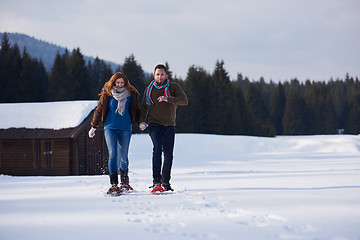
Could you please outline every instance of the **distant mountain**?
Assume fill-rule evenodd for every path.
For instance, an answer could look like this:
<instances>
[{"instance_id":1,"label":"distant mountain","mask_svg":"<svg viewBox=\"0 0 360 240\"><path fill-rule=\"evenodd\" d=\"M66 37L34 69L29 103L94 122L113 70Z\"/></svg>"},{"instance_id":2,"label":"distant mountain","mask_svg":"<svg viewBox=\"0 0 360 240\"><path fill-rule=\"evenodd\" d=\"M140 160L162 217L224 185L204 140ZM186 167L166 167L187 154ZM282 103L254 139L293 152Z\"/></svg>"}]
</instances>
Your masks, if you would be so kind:
<instances>
[{"instance_id":1,"label":"distant mountain","mask_svg":"<svg viewBox=\"0 0 360 240\"><path fill-rule=\"evenodd\" d=\"M11 47L13 46L16 42L21 52L22 52L25 46L27 51L33 58L42 59L43 62L47 71L50 71L54 62L57 53L58 51L61 55L65 53L66 48L41 40L29 36L24 34L18 33L7 33ZM103 60L104 62L112 67L114 72L119 65L113 62ZM83 52L86 65L90 61L92 62L96 59L93 57L86 56ZM4 33L0 33L0 42L3 38ZM67 49L71 54L72 49Z\"/></svg>"}]
</instances>

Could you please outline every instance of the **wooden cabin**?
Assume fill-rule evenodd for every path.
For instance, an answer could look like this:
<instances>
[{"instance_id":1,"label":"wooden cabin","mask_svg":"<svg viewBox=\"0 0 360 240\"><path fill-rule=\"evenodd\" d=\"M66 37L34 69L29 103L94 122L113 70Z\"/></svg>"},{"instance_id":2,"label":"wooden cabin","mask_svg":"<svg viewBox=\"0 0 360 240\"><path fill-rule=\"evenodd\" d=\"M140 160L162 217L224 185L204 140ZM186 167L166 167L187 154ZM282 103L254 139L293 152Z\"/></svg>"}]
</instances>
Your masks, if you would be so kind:
<instances>
[{"instance_id":1,"label":"wooden cabin","mask_svg":"<svg viewBox=\"0 0 360 240\"><path fill-rule=\"evenodd\" d=\"M94 109L97 105L97 101L70 101L66 102L29 103L9 104L0 104L0 174L21 176L32 175L87 175L104 174L107 170L107 151L103 129L97 129L95 137L91 140L88 136L88 132Z\"/></svg>"}]
</instances>

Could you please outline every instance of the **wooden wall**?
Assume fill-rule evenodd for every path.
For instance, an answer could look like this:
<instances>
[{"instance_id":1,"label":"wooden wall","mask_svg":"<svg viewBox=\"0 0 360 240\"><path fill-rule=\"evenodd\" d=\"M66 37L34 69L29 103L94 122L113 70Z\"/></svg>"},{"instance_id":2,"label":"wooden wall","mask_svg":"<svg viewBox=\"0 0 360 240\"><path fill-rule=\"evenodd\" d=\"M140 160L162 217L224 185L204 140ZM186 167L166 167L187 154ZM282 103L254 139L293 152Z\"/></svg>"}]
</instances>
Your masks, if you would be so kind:
<instances>
[{"instance_id":1,"label":"wooden wall","mask_svg":"<svg viewBox=\"0 0 360 240\"><path fill-rule=\"evenodd\" d=\"M33 156L32 141L30 140L13 140L9 141L1 141L1 157L0 172L3 174L20 175L24 175L28 172L34 168Z\"/></svg>"},{"instance_id":2,"label":"wooden wall","mask_svg":"<svg viewBox=\"0 0 360 240\"><path fill-rule=\"evenodd\" d=\"M90 139L88 136L88 129L84 126L76 135L76 137L72 138L26 139L4 139L0 140L0 174L15 175L99 175L108 173L107 160L108 162L108 153L104 137L104 133L103 129L98 129L94 138Z\"/></svg>"},{"instance_id":3,"label":"wooden wall","mask_svg":"<svg viewBox=\"0 0 360 240\"><path fill-rule=\"evenodd\" d=\"M97 174L99 175L104 174L108 174L108 153L106 144L104 136L104 132L103 129L98 129L97 128L95 137L93 139L87 138L86 139L86 150L85 148L86 154L87 174Z\"/></svg>"},{"instance_id":4,"label":"wooden wall","mask_svg":"<svg viewBox=\"0 0 360 240\"><path fill-rule=\"evenodd\" d=\"M0 140L0 173L10 175L70 175L69 153L68 142L70 140L64 139L59 139L47 140L41 139L43 140Z\"/></svg>"},{"instance_id":5,"label":"wooden wall","mask_svg":"<svg viewBox=\"0 0 360 240\"><path fill-rule=\"evenodd\" d=\"M73 148L74 152L73 157L74 162L73 169L77 168L77 175L100 175L108 173L107 170L107 166L108 154L106 145L104 137L104 131L101 129L97 129L96 133L94 138L88 138L88 132L86 129L80 133L73 143Z\"/></svg>"}]
</instances>

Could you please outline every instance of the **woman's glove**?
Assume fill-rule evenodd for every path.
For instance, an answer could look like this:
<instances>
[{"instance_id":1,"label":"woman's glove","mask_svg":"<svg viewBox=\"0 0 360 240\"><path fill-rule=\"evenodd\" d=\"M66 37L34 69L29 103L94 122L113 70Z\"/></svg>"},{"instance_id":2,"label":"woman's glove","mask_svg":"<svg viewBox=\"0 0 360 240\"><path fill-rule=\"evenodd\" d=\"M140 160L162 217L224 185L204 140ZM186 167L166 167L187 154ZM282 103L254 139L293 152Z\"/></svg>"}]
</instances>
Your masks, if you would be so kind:
<instances>
[{"instance_id":1,"label":"woman's glove","mask_svg":"<svg viewBox=\"0 0 360 240\"><path fill-rule=\"evenodd\" d=\"M91 128L88 133L89 138L93 138L95 136L95 132L96 128L91 127Z\"/></svg>"}]
</instances>

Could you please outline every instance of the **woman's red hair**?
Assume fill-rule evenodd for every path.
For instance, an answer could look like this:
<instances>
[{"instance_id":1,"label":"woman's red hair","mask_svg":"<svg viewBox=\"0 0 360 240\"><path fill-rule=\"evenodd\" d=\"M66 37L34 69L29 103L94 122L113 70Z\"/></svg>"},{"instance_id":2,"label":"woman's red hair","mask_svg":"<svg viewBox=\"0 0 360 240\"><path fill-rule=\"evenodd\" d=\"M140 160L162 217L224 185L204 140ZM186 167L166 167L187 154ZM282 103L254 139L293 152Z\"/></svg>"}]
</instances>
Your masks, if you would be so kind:
<instances>
[{"instance_id":1,"label":"woman's red hair","mask_svg":"<svg viewBox=\"0 0 360 240\"><path fill-rule=\"evenodd\" d=\"M112 76L104 85L99 95L105 95L112 96L111 90L115 85L116 80L120 78L122 78L123 79L125 84L124 86L128 91L138 93L138 92L135 87L132 86L129 81L125 74L124 74L121 72L116 72L116 73L112 75Z\"/></svg>"}]
</instances>

